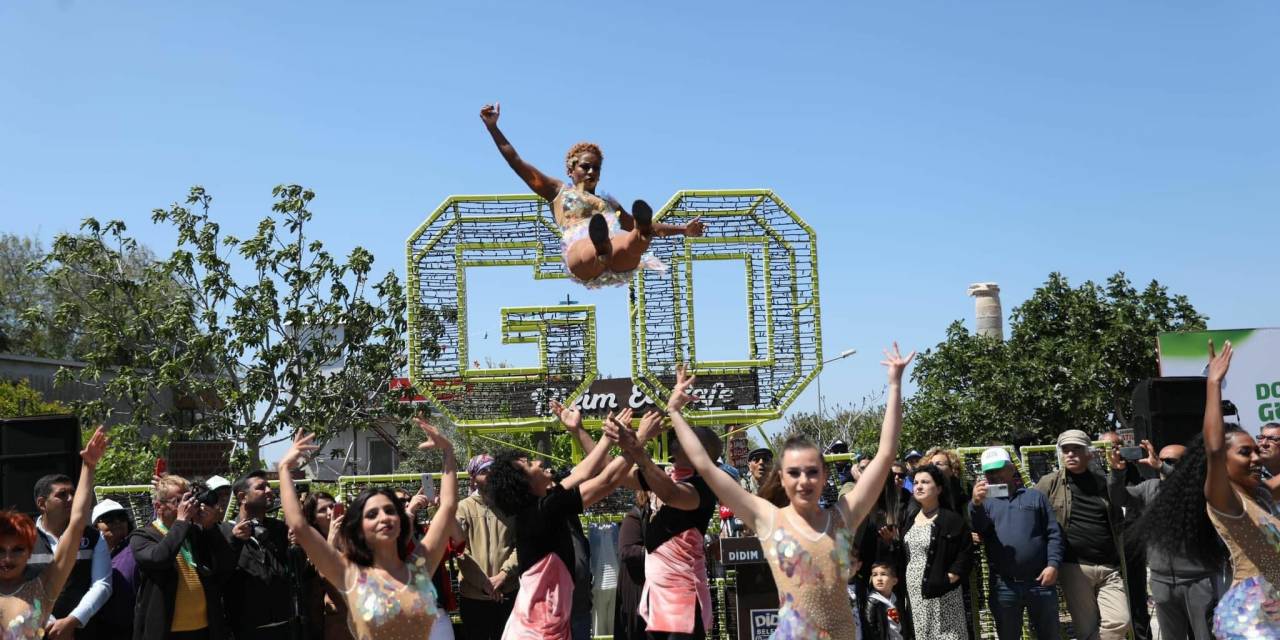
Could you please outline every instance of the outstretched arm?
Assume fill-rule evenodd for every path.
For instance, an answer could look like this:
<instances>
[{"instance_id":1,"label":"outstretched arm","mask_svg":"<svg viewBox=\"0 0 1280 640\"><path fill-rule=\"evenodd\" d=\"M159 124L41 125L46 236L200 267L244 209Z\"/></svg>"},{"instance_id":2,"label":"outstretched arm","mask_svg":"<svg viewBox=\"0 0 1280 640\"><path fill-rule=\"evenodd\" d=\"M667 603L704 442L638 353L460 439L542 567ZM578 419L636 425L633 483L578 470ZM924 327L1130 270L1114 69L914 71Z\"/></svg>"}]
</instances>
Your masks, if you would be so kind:
<instances>
[{"instance_id":1,"label":"outstretched arm","mask_svg":"<svg viewBox=\"0 0 1280 640\"><path fill-rule=\"evenodd\" d=\"M497 126L500 113L500 105L496 102L492 105L485 105L480 112L480 116L498 149L509 165L515 172L536 194L549 201L554 199L562 184L559 180L550 177L522 159L511 144Z\"/></svg>"},{"instance_id":2,"label":"outstretched arm","mask_svg":"<svg viewBox=\"0 0 1280 640\"><path fill-rule=\"evenodd\" d=\"M452 444L434 427L421 418L415 417L415 421L425 434L426 440L419 445L419 449L438 449L444 457L442 470L439 507L430 524L422 542L426 550L426 566L432 568L437 567L444 556L451 534L458 529L455 518L457 507L457 464Z\"/></svg>"},{"instance_id":3,"label":"outstretched arm","mask_svg":"<svg viewBox=\"0 0 1280 640\"><path fill-rule=\"evenodd\" d=\"M752 530L761 531L760 522L765 521L772 522L772 515L777 509L771 503L748 492L726 472L718 467L708 454L688 423L679 412L694 398L688 392L697 378L685 374L683 367L677 367L677 380L668 403L669 416L682 449L692 465L708 484L722 504L726 505Z\"/></svg>"},{"instance_id":4,"label":"outstretched arm","mask_svg":"<svg viewBox=\"0 0 1280 640\"><path fill-rule=\"evenodd\" d=\"M1207 468L1204 491L1205 498L1209 505L1219 512L1233 516L1242 514L1243 506L1231 485L1227 470L1227 443L1224 430L1221 387L1229 368L1233 350L1230 341L1225 342L1221 353L1216 353L1211 339L1208 347L1210 360L1206 382L1206 402L1203 426L1203 436L1207 459Z\"/></svg>"},{"instance_id":5,"label":"outstretched arm","mask_svg":"<svg viewBox=\"0 0 1280 640\"><path fill-rule=\"evenodd\" d=\"M653 493L665 504L679 510L694 510L699 506L700 496L694 486L686 482L677 483L653 461L645 447L643 439L659 430L652 425L661 422L662 416L658 411L651 411L644 416L641 428L636 437L623 447L624 454L628 460L636 465L639 476Z\"/></svg>"},{"instance_id":6,"label":"outstretched arm","mask_svg":"<svg viewBox=\"0 0 1280 640\"><path fill-rule=\"evenodd\" d=\"M903 358L895 341L892 352L885 350L885 359L881 363L888 368L888 395L879 447L875 456L863 472L853 490L839 501L846 525L855 528L860 524L875 503L894 461L898 447L902 420L901 381L906 368L915 356L915 351Z\"/></svg>"},{"instance_id":7,"label":"outstretched arm","mask_svg":"<svg viewBox=\"0 0 1280 640\"><path fill-rule=\"evenodd\" d=\"M79 481L73 500L69 524L59 539L52 563L44 571L41 576L50 599L57 599L75 563L79 550L80 540L90 519L90 514L94 500L94 475L97 465L104 454L109 442L104 426L99 425L86 446L81 452L82 464Z\"/></svg>"},{"instance_id":8,"label":"outstretched arm","mask_svg":"<svg viewBox=\"0 0 1280 640\"><path fill-rule=\"evenodd\" d=\"M279 461L278 466L280 501L287 525L319 574L340 590L347 588L348 563L339 551L328 543L305 519L292 477L294 467L298 465L304 455L317 449L316 445L311 444L315 434L308 434L298 431L291 447ZM362 514L351 514L358 519ZM331 523L334 528L338 523Z\"/></svg>"},{"instance_id":9,"label":"outstretched arm","mask_svg":"<svg viewBox=\"0 0 1280 640\"><path fill-rule=\"evenodd\" d=\"M559 415L567 430L579 440L587 454L585 458L575 466L568 476L559 484L566 489L571 489L585 482L589 479L598 477L611 460L609 452L611 444L606 435L602 433L601 442L597 445L581 425L580 413L576 410L564 409Z\"/></svg>"}]
</instances>

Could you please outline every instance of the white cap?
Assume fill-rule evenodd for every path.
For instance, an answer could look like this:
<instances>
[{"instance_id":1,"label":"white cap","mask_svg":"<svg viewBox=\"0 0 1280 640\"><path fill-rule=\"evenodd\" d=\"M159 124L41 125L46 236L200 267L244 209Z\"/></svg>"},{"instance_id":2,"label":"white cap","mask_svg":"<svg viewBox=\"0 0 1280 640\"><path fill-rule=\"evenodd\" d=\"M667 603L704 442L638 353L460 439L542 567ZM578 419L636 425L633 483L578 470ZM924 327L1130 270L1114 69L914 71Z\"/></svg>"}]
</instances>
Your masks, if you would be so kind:
<instances>
[{"instance_id":1,"label":"white cap","mask_svg":"<svg viewBox=\"0 0 1280 640\"><path fill-rule=\"evenodd\" d=\"M1008 451L1002 447L991 447L982 452L981 459L981 468L984 472L999 469L1012 462Z\"/></svg>"},{"instance_id":2,"label":"white cap","mask_svg":"<svg viewBox=\"0 0 1280 640\"><path fill-rule=\"evenodd\" d=\"M126 509L119 503L110 499L105 499L98 503L93 509L91 519L91 523L96 523L103 515L117 511L128 513Z\"/></svg>"},{"instance_id":3,"label":"white cap","mask_svg":"<svg viewBox=\"0 0 1280 640\"><path fill-rule=\"evenodd\" d=\"M230 487L231 483L225 478L219 475L215 475L208 478L205 484L209 490L216 490L225 487Z\"/></svg>"}]
</instances>

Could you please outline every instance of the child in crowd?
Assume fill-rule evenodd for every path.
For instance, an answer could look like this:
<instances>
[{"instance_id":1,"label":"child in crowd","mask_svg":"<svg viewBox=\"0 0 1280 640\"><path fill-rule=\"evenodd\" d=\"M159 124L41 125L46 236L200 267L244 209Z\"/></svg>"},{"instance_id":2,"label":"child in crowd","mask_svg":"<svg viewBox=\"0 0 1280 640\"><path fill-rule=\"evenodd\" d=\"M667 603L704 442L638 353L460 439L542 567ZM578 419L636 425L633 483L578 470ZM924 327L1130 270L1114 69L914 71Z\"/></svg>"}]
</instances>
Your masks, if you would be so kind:
<instances>
[{"instance_id":1,"label":"child in crowd","mask_svg":"<svg viewBox=\"0 0 1280 640\"><path fill-rule=\"evenodd\" d=\"M876 562L871 565L870 584L872 589L867 599L861 624L864 638L868 640L911 640L911 626L905 623L904 610L899 607L894 591L899 579L894 564L890 562Z\"/></svg>"}]
</instances>

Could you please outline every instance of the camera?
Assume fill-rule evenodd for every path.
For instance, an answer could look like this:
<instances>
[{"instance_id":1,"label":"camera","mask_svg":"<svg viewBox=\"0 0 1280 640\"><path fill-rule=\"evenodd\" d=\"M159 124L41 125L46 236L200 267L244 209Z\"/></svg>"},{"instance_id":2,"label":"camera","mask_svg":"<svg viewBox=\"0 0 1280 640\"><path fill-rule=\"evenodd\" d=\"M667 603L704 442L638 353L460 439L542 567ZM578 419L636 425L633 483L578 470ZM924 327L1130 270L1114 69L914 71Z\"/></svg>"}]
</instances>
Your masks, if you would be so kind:
<instances>
[{"instance_id":1,"label":"camera","mask_svg":"<svg viewBox=\"0 0 1280 640\"><path fill-rule=\"evenodd\" d=\"M1009 488L1008 484L991 484L987 485L987 496L996 498L1007 497L1009 496Z\"/></svg>"},{"instance_id":2,"label":"camera","mask_svg":"<svg viewBox=\"0 0 1280 640\"><path fill-rule=\"evenodd\" d=\"M192 487L192 493L195 495L197 502L206 506L213 507L217 506L219 502L219 497L216 491L208 488L201 484L194 484Z\"/></svg>"},{"instance_id":3,"label":"camera","mask_svg":"<svg viewBox=\"0 0 1280 640\"><path fill-rule=\"evenodd\" d=\"M1145 455L1143 448L1139 446L1127 446L1119 448L1119 455L1124 459L1130 461L1135 461L1143 458Z\"/></svg>"}]
</instances>

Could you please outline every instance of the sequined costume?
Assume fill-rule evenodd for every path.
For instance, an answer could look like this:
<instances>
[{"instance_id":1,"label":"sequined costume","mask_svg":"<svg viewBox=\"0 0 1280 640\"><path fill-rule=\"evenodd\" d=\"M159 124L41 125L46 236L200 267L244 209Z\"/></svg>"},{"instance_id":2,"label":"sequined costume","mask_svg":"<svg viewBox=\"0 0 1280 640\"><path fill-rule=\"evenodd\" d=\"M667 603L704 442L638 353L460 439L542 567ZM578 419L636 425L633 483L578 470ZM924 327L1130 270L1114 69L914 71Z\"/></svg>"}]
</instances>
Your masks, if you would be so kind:
<instances>
[{"instance_id":1,"label":"sequined costume","mask_svg":"<svg viewBox=\"0 0 1280 640\"><path fill-rule=\"evenodd\" d=\"M1257 500L1236 489L1236 494L1243 506L1243 513L1233 516L1222 513L1207 505L1208 516L1229 550L1233 571L1232 585L1215 608L1213 633L1219 640L1280 638L1280 567L1280 517L1268 493L1260 490Z\"/></svg>"},{"instance_id":2,"label":"sequined costume","mask_svg":"<svg viewBox=\"0 0 1280 640\"><path fill-rule=\"evenodd\" d=\"M777 627L772 638L776 640L822 640L855 638L856 624L848 601L847 586L851 573L852 534L836 510L829 510L826 525L816 538L797 530L791 507L775 510L770 526L760 532L763 548L770 565L781 599Z\"/></svg>"},{"instance_id":3,"label":"sequined costume","mask_svg":"<svg viewBox=\"0 0 1280 640\"><path fill-rule=\"evenodd\" d=\"M44 607L44 601L48 599L42 578L36 577L25 582L15 591L7 594L0 592L0 640L33 640L44 637L44 628L53 607Z\"/></svg>"},{"instance_id":4,"label":"sequined costume","mask_svg":"<svg viewBox=\"0 0 1280 640\"><path fill-rule=\"evenodd\" d=\"M359 567L353 585L343 592L350 612L348 620L352 635L358 640L426 640L438 613L434 587L431 581L432 569L426 566L425 549L419 544L403 564L408 575L403 583L384 576L382 572L370 567Z\"/></svg>"},{"instance_id":5,"label":"sequined costume","mask_svg":"<svg viewBox=\"0 0 1280 640\"><path fill-rule=\"evenodd\" d=\"M591 217L599 212L608 222L610 237L629 232L622 229L618 213L620 205L607 195L603 196L577 191L568 185L561 187L556 197L560 204L560 210L557 219L562 231L562 256L567 264L570 247L579 240L585 239L590 243L589 224ZM581 280L569 273L571 279L589 288L598 288L624 285L629 283L634 271L616 272L607 269L598 276L588 281ZM649 252L645 252L641 257L638 268L660 271L666 271L667 267Z\"/></svg>"}]
</instances>

